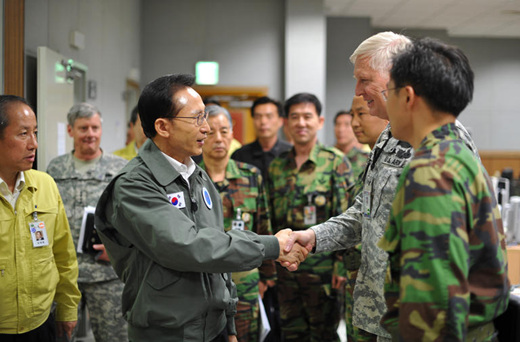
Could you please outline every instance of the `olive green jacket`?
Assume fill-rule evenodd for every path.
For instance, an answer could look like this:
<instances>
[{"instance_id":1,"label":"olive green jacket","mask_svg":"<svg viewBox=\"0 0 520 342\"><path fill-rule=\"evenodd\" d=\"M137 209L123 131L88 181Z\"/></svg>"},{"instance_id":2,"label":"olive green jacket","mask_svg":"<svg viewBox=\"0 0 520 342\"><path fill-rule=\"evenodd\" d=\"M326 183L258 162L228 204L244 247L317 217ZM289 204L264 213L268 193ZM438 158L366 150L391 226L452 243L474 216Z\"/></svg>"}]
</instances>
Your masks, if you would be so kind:
<instances>
[{"instance_id":1,"label":"olive green jacket","mask_svg":"<svg viewBox=\"0 0 520 342\"><path fill-rule=\"evenodd\" d=\"M127 165L105 190L96 208L96 226L116 272L125 284L122 303L124 316L129 323L129 337L136 341L144 340L153 341L210 341L226 327L231 335L235 333L233 316L236 310L236 289L227 273L248 270L259 267L264 259L276 259L279 253L278 240L272 236L260 236L248 231L234 231L224 233L222 207L220 197L208 175L198 166L189 179L189 186L179 173L173 168L152 141L148 140L142 147L138 156L131 161Z\"/></svg>"}]
</instances>

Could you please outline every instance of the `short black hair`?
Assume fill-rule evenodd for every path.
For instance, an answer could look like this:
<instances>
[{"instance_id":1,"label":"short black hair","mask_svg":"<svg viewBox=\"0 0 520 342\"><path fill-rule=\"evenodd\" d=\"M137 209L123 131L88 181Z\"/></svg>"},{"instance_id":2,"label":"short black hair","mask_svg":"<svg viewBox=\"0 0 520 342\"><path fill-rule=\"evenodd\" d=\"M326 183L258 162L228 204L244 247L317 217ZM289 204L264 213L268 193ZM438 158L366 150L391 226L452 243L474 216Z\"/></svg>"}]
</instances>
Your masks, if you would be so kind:
<instances>
[{"instance_id":1,"label":"short black hair","mask_svg":"<svg viewBox=\"0 0 520 342\"><path fill-rule=\"evenodd\" d=\"M157 133L155 129L155 121L159 118L173 118L178 115L183 106L174 100L174 95L179 91L190 87L194 84L195 78L192 74L172 74L160 77L146 85L142 92L138 102L138 111L141 121L144 133L149 138L153 138Z\"/></svg>"},{"instance_id":2,"label":"short black hair","mask_svg":"<svg viewBox=\"0 0 520 342\"><path fill-rule=\"evenodd\" d=\"M320 101L319 100L315 95L308 93L303 92L305 93L298 93L294 95L287 100L285 102L284 108L285 112L285 116L288 117L290 108L293 104L294 105L302 103L310 103L314 104L316 111L319 117L321 114L322 106Z\"/></svg>"},{"instance_id":3,"label":"short black hair","mask_svg":"<svg viewBox=\"0 0 520 342\"><path fill-rule=\"evenodd\" d=\"M284 116L283 111L282 104L278 101L266 96L264 96L259 98L254 101L251 107L251 116L254 117L254 111L257 106L264 104L270 104L268 103L275 105L277 109L277 114L280 118Z\"/></svg>"},{"instance_id":4,"label":"short black hair","mask_svg":"<svg viewBox=\"0 0 520 342\"><path fill-rule=\"evenodd\" d=\"M12 103L20 102L30 107L34 111L29 103L24 98L14 95L0 95L0 139L3 139L4 132L5 128L9 125L9 118L7 112L7 106Z\"/></svg>"},{"instance_id":5,"label":"short black hair","mask_svg":"<svg viewBox=\"0 0 520 342\"><path fill-rule=\"evenodd\" d=\"M132 109L130 117L130 121L129 122L135 125L136 122L138 117L138 107L136 106Z\"/></svg>"},{"instance_id":6,"label":"short black hair","mask_svg":"<svg viewBox=\"0 0 520 342\"><path fill-rule=\"evenodd\" d=\"M412 86L416 94L422 98L432 109L452 114L457 117L472 99L474 87L474 74L469 64L469 60L460 48L448 45L438 40L426 37L414 41L411 46L393 58L393 65L390 75L395 87Z\"/></svg>"},{"instance_id":7,"label":"short black hair","mask_svg":"<svg viewBox=\"0 0 520 342\"><path fill-rule=\"evenodd\" d=\"M336 125L337 119L339 116L344 115L350 115L352 114L352 110L341 110L337 112L334 118L334 122L333 120L334 125Z\"/></svg>"}]
</instances>

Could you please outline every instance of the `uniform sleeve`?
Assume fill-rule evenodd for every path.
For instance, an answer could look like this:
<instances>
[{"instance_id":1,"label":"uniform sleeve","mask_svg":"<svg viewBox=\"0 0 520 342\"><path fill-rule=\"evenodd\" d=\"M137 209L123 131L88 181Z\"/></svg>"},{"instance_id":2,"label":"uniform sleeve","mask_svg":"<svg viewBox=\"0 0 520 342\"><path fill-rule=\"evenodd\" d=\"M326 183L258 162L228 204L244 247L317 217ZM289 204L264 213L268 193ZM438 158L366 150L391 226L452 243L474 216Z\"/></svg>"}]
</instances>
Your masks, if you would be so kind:
<instances>
[{"instance_id":1,"label":"uniform sleeve","mask_svg":"<svg viewBox=\"0 0 520 342\"><path fill-rule=\"evenodd\" d=\"M385 289L388 311L382 322L394 336L398 335L400 340L419 340L427 337L432 340L462 340L467 331L470 300L468 280L470 255L469 251L467 227L467 208L464 191L447 172L437 172L430 167L412 169L402 178L391 210L389 224L379 246L389 253L391 279L387 279Z\"/></svg>"},{"instance_id":2,"label":"uniform sleeve","mask_svg":"<svg viewBox=\"0 0 520 342\"><path fill-rule=\"evenodd\" d=\"M171 205L156 183L146 179L142 175L131 179L120 177L113 188L112 199L108 200L109 207L106 211L109 222L116 222L115 228L130 244L135 246L150 259L163 267L179 271L220 273L244 271L259 267L263 259L276 259L279 254L279 244L276 237L258 235L249 231L231 231L224 233L221 228L213 227L199 227L178 208Z\"/></svg>"},{"instance_id":3,"label":"uniform sleeve","mask_svg":"<svg viewBox=\"0 0 520 342\"><path fill-rule=\"evenodd\" d=\"M269 208L264 183L261 175L258 175L258 187L259 195L257 199L256 218L255 222L256 226L256 233L263 235L272 235L271 224L269 214ZM262 264L259 268L259 271L261 280L272 280L276 279L276 268L274 260L264 260Z\"/></svg>"},{"instance_id":4,"label":"uniform sleeve","mask_svg":"<svg viewBox=\"0 0 520 342\"><path fill-rule=\"evenodd\" d=\"M81 296L80 292L77 285L78 271L78 265L75 250L70 231L65 210L60 196L58 193L58 211L53 244L53 251L55 260L59 275L59 281L57 285L55 299L57 303L56 314L56 321L77 321L77 309Z\"/></svg>"},{"instance_id":5,"label":"uniform sleeve","mask_svg":"<svg viewBox=\"0 0 520 342\"><path fill-rule=\"evenodd\" d=\"M315 232L316 238L316 253L340 250L352 247L361 242L362 216L362 194L359 194L356 198L354 204L341 214L330 219L323 223L310 228Z\"/></svg>"}]
</instances>

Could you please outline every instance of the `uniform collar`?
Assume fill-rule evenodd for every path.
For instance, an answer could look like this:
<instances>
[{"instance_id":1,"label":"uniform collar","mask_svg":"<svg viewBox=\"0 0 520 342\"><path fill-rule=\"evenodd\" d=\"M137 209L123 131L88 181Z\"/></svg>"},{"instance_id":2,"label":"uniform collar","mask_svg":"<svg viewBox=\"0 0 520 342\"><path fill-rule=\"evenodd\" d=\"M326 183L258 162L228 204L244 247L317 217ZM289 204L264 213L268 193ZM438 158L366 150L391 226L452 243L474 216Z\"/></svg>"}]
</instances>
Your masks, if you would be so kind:
<instances>
[{"instance_id":1,"label":"uniform collar","mask_svg":"<svg viewBox=\"0 0 520 342\"><path fill-rule=\"evenodd\" d=\"M234 179L239 178L241 177L239 168L236 161L230 158L226 166L225 177L225 182L230 179ZM207 169L203 159L199 164L200 168L205 171L207 172Z\"/></svg>"},{"instance_id":2,"label":"uniform collar","mask_svg":"<svg viewBox=\"0 0 520 342\"><path fill-rule=\"evenodd\" d=\"M181 177L180 173L175 169L165 157L160 149L155 144L152 139L147 139L140 149L141 153L139 154L143 161L154 175L157 180L157 182L163 186L165 186L173 182L177 177ZM192 174L200 174L202 170L197 166L195 164L195 168Z\"/></svg>"},{"instance_id":3,"label":"uniform collar","mask_svg":"<svg viewBox=\"0 0 520 342\"><path fill-rule=\"evenodd\" d=\"M318 158L318 154L319 152L322 148L322 144L318 141L316 141L316 142L312 148L307 161L312 161L315 165ZM296 155L294 145L290 150L288 156L291 160L294 160Z\"/></svg>"},{"instance_id":4,"label":"uniform collar","mask_svg":"<svg viewBox=\"0 0 520 342\"><path fill-rule=\"evenodd\" d=\"M420 149L429 148L437 144L441 141L461 140L461 138L458 131L455 123L450 123L439 127L431 132L424 138L419 146L418 150Z\"/></svg>"},{"instance_id":5,"label":"uniform collar","mask_svg":"<svg viewBox=\"0 0 520 342\"><path fill-rule=\"evenodd\" d=\"M233 179L240 178L240 170L235 160L229 159L229 161L226 167L226 179Z\"/></svg>"}]
</instances>

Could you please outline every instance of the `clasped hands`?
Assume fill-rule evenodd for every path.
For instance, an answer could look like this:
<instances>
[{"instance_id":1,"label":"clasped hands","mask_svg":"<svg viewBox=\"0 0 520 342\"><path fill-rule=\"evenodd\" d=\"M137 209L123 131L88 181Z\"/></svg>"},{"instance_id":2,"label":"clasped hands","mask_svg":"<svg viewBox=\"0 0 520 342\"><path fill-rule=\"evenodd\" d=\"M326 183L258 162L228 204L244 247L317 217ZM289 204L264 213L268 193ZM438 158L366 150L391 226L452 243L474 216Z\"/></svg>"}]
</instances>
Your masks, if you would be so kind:
<instances>
[{"instance_id":1,"label":"clasped hands","mask_svg":"<svg viewBox=\"0 0 520 342\"><path fill-rule=\"evenodd\" d=\"M315 245L315 233L310 229L294 232L288 228L280 231L275 235L278 239L280 247L280 253L278 259L275 260L290 271L296 271L299 265L299 264L305 260L308 254L312 250Z\"/></svg>"}]
</instances>

